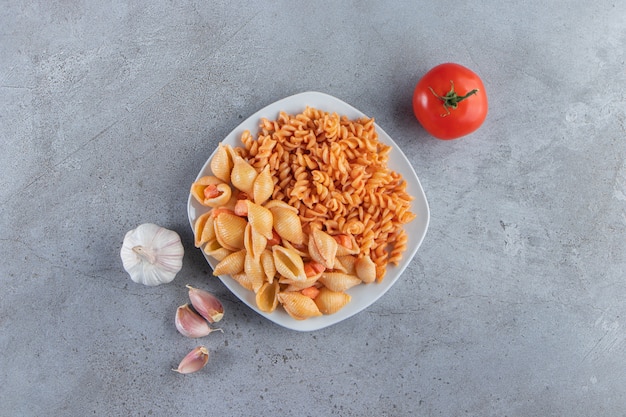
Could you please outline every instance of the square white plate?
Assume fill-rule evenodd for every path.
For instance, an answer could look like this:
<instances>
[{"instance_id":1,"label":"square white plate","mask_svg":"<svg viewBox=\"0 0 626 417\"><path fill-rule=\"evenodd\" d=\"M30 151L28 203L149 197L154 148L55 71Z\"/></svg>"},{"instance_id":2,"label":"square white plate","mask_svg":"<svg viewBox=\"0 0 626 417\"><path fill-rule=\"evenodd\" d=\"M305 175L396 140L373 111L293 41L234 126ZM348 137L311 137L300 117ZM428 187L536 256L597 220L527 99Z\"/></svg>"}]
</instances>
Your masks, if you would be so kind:
<instances>
[{"instance_id":1,"label":"square white plate","mask_svg":"<svg viewBox=\"0 0 626 417\"><path fill-rule=\"evenodd\" d=\"M423 188L410 162L392 139L376 124L379 141L392 147L389 157L388 168L401 174L407 183L407 192L414 197L410 210L417 215L416 219L404 226L409 238L406 251L398 266L389 266L383 282L353 287L347 291L352 297L351 302L335 314L316 317L300 321L292 318L280 308L270 314L260 311L256 306L254 293L245 289L229 276L219 276L220 280L242 301L259 314L277 324L290 329L301 331L314 331L338 323L362 311L384 295L399 278L416 253L426 234L430 217L429 208ZM353 119L365 117L365 114L346 103L332 96L317 92L305 92L285 98L267 106L251 116L232 131L222 142L233 146L243 146L240 140L241 134L248 129L255 138L261 117L275 120L281 110L293 115L300 113L308 106L331 113L335 112ZM201 205L190 195L188 201L188 218L193 231L194 219L210 209ZM196 179L211 174L209 163L215 151L203 166ZM205 255L210 267L215 268L217 262L212 258Z\"/></svg>"}]
</instances>

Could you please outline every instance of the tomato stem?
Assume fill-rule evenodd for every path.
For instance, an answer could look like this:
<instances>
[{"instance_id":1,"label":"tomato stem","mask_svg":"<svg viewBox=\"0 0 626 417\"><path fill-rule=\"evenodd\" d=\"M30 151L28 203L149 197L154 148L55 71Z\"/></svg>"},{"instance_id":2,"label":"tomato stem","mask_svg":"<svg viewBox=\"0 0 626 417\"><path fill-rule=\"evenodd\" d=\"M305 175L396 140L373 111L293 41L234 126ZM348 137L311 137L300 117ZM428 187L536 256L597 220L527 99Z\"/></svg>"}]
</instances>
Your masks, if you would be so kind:
<instances>
[{"instance_id":1,"label":"tomato stem","mask_svg":"<svg viewBox=\"0 0 626 417\"><path fill-rule=\"evenodd\" d=\"M458 107L458 103L471 96L475 94L480 90L474 89L462 96L459 96L454 89L454 84L452 80L450 82L451 86L450 91L444 96L440 96L434 91L432 87L429 87L430 91L439 99L443 102L443 106L447 113L440 116L444 117L450 114L450 109L455 109Z\"/></svg>"}]
</instances>

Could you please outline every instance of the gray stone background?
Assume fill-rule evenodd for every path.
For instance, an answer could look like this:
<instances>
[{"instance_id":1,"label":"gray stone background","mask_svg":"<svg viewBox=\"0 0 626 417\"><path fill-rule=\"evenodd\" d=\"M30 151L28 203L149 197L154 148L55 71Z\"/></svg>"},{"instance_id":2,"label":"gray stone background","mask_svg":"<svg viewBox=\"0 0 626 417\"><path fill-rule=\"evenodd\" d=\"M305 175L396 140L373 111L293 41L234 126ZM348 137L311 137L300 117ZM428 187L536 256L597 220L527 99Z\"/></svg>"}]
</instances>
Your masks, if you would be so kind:
<instances>
[{"instance_id":1,"label":"gray stone background","mask_svg":"<svg viewBox=\"0 0 626 417\"><path fill-rule=\"evenodd\" d=\"M167 1L4 1L0 13L0 416L252 416L592 416L626 415L626 253L626 196L625 95L626 1L367 1L325 2ZM217 143L250 114L283 97L310 89L334 95L375 118L410 158L428 197L432 216L429 231L419 252L397 284L373 306L342 323L308 334L274 326L241 303L215 278L194 243L185 212L189 185ZM477 133L457 141L438 141L425 134L411 113L412 87L429 68L448 60L468 66L483 77L491 104L487 121ZM119 251L125 232L146 221L177 230L186 248L183 270L172 283L151 289L132 282L122 268ZM204 341L212 352L209 367L185 377L170 371L197 342L177 334L173 321L175 308L186 301L186 283L214 291L225 303L224 333L213 333Z\"/></svg>"}]
</instances>

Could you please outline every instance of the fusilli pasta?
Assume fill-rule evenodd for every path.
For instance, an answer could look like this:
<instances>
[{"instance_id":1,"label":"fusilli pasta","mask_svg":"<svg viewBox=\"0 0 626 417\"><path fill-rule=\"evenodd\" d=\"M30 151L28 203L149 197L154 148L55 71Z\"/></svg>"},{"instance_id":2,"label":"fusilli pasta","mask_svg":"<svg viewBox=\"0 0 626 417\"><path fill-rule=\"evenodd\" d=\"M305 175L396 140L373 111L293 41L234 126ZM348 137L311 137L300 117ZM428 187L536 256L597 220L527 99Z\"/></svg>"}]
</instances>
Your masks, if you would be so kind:
<instances>
[{"instance_id":1,"label":"fusilli pasta","mask_svg":"<svg viewBox=\"0 0 626 417\"><path fill-rule=\"evenodd\" d=\"M410 210L412 198L406 191L406 183L400 175L387 167L391 147L379 141L373 118L362 118L357 120L311 107L307 107L301 114L292 115L281 111L275 120L261 119L256 138L248 130L241 135L242 146L236 151L259 171L269 165L274 184L273 199L282 200L297 208L305 232L310 233L313 228L321 228L331 234L347 233L353 235L360 248L359 256L370 256L376 265L377 281L383 280L388 263L397 265L406 249L408 237L402 226L416 218Z\"/></svg>"}]
</instances>

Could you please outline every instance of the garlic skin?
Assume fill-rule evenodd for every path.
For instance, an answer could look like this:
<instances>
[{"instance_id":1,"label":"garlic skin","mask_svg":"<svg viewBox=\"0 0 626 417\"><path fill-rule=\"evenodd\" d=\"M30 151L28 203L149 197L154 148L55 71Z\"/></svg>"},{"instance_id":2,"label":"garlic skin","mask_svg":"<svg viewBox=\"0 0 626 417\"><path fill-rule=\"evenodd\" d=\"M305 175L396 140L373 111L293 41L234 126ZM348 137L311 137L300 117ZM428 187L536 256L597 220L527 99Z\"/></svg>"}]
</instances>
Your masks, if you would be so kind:
<instances>
[{"instance_id":1,"label":"garlic skin","mask_svg":"<svg viewBox=\"0 0 626 417\"><path fill-rule=\"evenodd\" d=\"M211 328L206 320L192 309L189 304L185 304L178 307L176 312L175 323L177 330L186 337L193 338L198 338L206 336L215 331L223 331L222 329L216 328L215 329Z\"/></svg>"},{"instance_id":2,"label":"garlic skin","mask_svg":"<svg viewBox=\"0 0 626 417\"><path fill-rule=\"evenodd\" d=\"M177 368L172 370L182 374L187 374L195 372L203 368L208 363L209 357L209 353L208 349L204 346L199 346L195 348L184 357Z\"/></svg>"},{"instance_id":3,"label":"garlic skin","mask_svg":"<svg viewBox=\"0 0 626 417\"><path fill-rule=\"evenodd\" d=\"M145 223L126 233L120 253L124 268L129 274L132 281L149 286L154 286L171 282L182 267L184 249L179 235L173 231L151 223Z\"/></svg>"}]
</instances>

